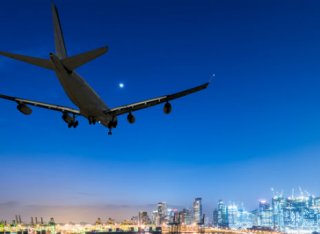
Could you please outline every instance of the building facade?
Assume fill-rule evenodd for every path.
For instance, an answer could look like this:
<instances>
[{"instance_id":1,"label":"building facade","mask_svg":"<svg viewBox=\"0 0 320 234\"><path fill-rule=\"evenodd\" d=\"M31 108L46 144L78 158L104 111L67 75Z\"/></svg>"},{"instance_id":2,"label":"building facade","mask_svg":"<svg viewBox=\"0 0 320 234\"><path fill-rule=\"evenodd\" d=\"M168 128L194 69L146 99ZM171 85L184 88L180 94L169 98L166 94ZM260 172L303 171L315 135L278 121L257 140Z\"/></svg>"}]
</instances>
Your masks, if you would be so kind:
<instances>
[{"instance_id":1,"label":"building facade","mask_svg":"<svg viewBox=\"0 0 320 234\"><path fill-rule=\"evenodd\" d=\"M193 203L193 222L196 224L202 224L202 216L203 218L202 209L202 198L198 197L197 199L196 197Z\"/></svg>"}]
</instances>

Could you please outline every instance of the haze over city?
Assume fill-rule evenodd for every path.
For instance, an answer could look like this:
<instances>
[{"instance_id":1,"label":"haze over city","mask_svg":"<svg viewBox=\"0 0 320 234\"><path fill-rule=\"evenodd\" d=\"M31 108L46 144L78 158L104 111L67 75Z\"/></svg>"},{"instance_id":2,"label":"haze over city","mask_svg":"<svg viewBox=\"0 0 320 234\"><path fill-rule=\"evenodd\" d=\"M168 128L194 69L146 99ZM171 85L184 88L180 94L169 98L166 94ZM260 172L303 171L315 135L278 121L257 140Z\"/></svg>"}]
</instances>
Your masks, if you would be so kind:
<instances>
[{"instance_id":1,"label":"haze over city","mask_svg":"<svg viewBox=\"0 0 320 234\"><path fill-rule=\"evenodd\" d=\"M171 207L191 207L194 197L202 197L205 211L209 216L219 200L243 202L248 209L255 208L259 199L271 199L271 188L289 195L292 188L300 187L316 195L320 194L320 183L317 179L320 148L320 111L318 107L320 78L320 2L316 1L173 1L118 0L114 1L54 1L58 7L68 52L72 55L106 45L110 46L108 53L77 70L109 106L113 107L179 91L208 81L215 74L209 89L172 102L173 110L170 115L163 114L162 105L135 112L136 124L130 125L124 116L119 118L119 124L111 137L107 135L107 129L101 126L90 126L86 119L79 117L79 128L70 130L63 121L60 113L34 108L31 116L25 116L16 111L16 103L0 100L0 125L1 131L0 156L1 163L0 178L1 189L0 204L0 219L11 219L16 213L28 218L32 216L55 217L57 221L93 221L98 217L129 218L140 210L152 210L158 201L166 201ZM47 58L54 47L51 10L51 1L13 1L0 3L1 50ZM0 56L0 93L25 98L74 107L63 91L53 72Z\"/></svg>"}]
</instances>

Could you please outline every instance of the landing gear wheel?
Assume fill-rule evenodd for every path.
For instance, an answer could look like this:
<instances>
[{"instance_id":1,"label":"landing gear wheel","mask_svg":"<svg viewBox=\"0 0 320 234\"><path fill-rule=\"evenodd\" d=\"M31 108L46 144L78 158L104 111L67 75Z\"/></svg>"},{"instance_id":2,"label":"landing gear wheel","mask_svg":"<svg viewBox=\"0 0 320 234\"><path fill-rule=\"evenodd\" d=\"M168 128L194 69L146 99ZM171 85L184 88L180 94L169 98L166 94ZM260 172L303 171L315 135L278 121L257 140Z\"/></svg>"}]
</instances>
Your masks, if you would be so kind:
<instances>
[{"instance_id":1,"label":"landing gear wheel","mask_svg":"<svg viewBox=\"0 0 320 234\"><path fill-rule=\"evenodd\" d=\"M76 120L73 124L73 127L76 128L78 126L79 122L77 121Z\"/></svg>"},{"instance_id":2,"label":"landing gear wheel","mask_svg":"<svg viewBox=\"0 0 320 234\"><path fill-rule=\"evenodd\" d=\"M112 130L113 129L109 128L108 135L112 135Z\"/></svg>"},{"instance_id":3,"label":"landing gear wheel","mask_svg":"<svg viewBox=\"0 0 320 234\"><path fill-rule=\"evenodd\" d=\"M89 125L95 125L97 121L96 121L95 117L91 116L88 117Z\"/></svg>"}]
</instances>

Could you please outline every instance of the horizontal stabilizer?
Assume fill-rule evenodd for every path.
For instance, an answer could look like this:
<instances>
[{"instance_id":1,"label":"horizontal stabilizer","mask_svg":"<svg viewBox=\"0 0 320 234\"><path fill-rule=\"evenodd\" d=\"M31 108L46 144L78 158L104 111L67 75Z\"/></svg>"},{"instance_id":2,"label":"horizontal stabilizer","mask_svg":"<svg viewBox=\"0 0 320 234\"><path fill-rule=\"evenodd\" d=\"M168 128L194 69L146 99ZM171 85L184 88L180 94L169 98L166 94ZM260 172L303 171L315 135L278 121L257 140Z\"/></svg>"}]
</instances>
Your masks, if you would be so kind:
<instances>
[{"instance_id":1,"label":"horizontal stabilizer","mask_svg":"<svg viewBox=\"0 0 320 234\"><path fill-rule=\"evenodd\" d=\"M65 58L66 59L62 59L62 64L63 62L64 66L70 70L73 70L82 65L102 55L107 52L108 48L109 47L103 47L101 48L100 48L93 50L77 55Z\"/></svg>"},{"instance_id":2,"label":"horizontal stabilizer","mask_svg":"<svg viewBox=\"0 0 320 234\"><path fill-rule=\"evenodd\" d=\"M49 69L53 69L53 66L50 60L39 58L28 56L16 54L5 52L0 52L0 56L1 55L17 60L18 60L35 65L41 67Z\"/></svg>"}]
</instances>

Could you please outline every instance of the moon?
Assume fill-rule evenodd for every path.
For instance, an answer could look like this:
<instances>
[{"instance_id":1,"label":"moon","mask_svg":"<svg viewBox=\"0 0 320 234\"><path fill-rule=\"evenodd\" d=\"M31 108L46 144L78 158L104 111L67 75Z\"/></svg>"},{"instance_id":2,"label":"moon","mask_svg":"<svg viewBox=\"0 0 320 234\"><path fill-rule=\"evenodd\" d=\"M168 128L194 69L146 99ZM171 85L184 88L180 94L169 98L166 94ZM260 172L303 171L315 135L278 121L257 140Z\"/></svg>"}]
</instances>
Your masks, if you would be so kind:
<instances>
[{"instance_id":1,"label":"moon","mask_svg":"<svg viewBox=\"0 0 320 234\"><path fill-rule=\"evenodd\" d=\"M119 88L122 88L120 89L124 88L124 83L120 82L119 84Z\"/></svg>"}]
</instances>

